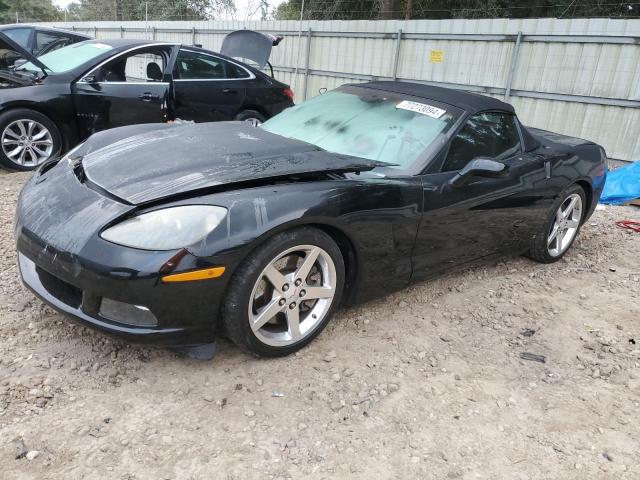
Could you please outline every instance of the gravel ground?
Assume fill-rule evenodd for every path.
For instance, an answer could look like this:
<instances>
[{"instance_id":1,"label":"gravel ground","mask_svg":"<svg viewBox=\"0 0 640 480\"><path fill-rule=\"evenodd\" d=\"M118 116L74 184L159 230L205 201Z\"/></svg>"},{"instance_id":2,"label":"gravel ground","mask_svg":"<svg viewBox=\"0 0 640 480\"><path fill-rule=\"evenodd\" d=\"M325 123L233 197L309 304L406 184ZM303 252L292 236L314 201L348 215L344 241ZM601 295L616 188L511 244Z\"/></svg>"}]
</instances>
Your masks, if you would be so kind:
<instances>
[{"instance_id":1,"label":"gravel ground","mask_svg":"<svg viewBox=\"0 0 640 480\"><path fill-rule=\"evenodd\" d=\"M365 305L340 312L321 336L296 355L270 361L247 357L227 342L220 342L218 356L211 362L190 361L164 349L132 346L75 325L42 304L20 285L15 259L12 228L15 200L26 174L0 174L2 196L0 234L0 470L2 479L178 479L328 478L512 479L640 479L640 428L637 421L640 402L640 235L613 226L614 219L640 219L639 207L610 207L596 212L565 259L553 265L539 265L521 257L477 267L414 286ZM522 351L546 356L546 364L520 359Z\"/></svg>"}]
</instances>

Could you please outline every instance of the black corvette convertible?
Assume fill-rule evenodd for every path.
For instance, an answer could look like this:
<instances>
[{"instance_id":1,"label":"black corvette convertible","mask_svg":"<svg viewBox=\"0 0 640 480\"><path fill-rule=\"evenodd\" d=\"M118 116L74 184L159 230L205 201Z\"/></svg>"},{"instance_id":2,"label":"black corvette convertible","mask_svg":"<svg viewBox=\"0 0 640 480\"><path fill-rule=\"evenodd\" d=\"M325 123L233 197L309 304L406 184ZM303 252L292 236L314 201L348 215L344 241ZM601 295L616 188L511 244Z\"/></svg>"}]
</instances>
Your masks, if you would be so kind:
<instances>
[{"instance_id":1,"label":"black corvette convertible","mask_svg":"<svg viewBox=\"0 0 640 480\"><path fill-rule=\"evenodd\" d=\"M234 58L193 46L172 43L125 39L93 40L69 45L36 58L0 32L0 54L10 52L22 55L22 63L7 69L0 69L0 166L14 170L30 170L68 150L95 132L120 126L181 120L200 122L239 120L260 123L293 104L293 93L290 88L256 68L233 59L238 56L254 60L260 68L267 64L271 48L281 38L246 30L228 34L222 48Z\"/></svg>"},{"instance_id":2,"label":"black corvette convertible","mask_svg":"<svg viewBox=\"0 0 640 480\"><path fill-rule=\"evenodd\" d=\"M212 343L217 335L226 335L246 351L265 356L286 355L301 348L319 334L339 306L377 297L415 281L487 256L524 253L536 261L548 263L560 259L570 247L584 221L594 212L606 176L605 151L591 142L522 127L511 106L493 98L422 85L391 81L345 86L291 108L258 127L241 122L182 125L137 125L97 133L61 160L44 164L23 188L18 207L16 232L19 263L24 283L47 303L85 324L132 339L184 347Z\"/></svg>"}]
</instances>

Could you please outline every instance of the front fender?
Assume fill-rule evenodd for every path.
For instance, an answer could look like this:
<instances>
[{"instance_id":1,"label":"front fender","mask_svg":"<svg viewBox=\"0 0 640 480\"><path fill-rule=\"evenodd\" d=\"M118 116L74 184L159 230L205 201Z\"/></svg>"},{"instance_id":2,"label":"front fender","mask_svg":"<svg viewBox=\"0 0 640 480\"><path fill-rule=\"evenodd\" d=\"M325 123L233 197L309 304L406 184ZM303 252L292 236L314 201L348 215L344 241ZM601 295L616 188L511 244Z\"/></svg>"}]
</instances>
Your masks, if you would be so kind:
<instances>
[{"instance_id":1,"label":"front fender","mask_svg":"<svg viewBox=\"0 0 640 480\"><path fill-rule=\"evenodd\" d=\"M226 221L212 232L205 240L189 248L190 253L207 258L209 262L224 261L231 274L250 253L275 234L302 225L326 226L345 235L352 245L357 262L357 299L366 299L406 285L411 277L411 255L421 214L419 209L422 192L419 180L411 176L403 179L361 178L329 179L321 181L289 182L214 194L194 199L185 200L179 203L204 203L223 206L228 209Z\"/></svg>"}]
</instances>

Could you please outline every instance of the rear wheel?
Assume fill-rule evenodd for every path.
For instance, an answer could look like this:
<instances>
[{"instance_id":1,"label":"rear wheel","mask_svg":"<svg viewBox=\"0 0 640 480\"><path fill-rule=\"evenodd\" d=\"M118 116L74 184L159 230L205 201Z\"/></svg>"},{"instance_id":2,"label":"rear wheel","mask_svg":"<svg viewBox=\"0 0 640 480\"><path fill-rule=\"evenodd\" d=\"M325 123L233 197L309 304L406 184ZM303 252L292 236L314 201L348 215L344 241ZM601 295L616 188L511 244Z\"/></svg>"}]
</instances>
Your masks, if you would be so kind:
<instances>
[{"instance_id":1,"label":"rear wheel","mask_svg":"<svg viewBox=\"0 0 640 480\"><path fill-rule=\"evenodd\" d=\"M33 170L43 163L59 154L62 143L60 134L55 124L46 116L38 112L27 109L15 109L0 114L0 165L12 170Z\"/></svg>"},{"instance_id":2,"label":"rear wheel","mask_svg":"<svg viewBox=\"0 0 640 480\"><path fill-rule=\"evenodd\" d=\"M249 256L237 270L232 280L223 310L223 320L228 335L240 348L260 356L284 356L299 350L321 332L333 315L341 300L344 282L344 263L340 250L336 244L326 233L314 228L304 227L277 234Z\"/></svg>"},{"instance_id":3,"label":"rear wheel","mask_svg":"<svg viewBox=\"0 0 640 480\"><path fill-rule=\"evenodd\" d=\"M254 126L258 126L263 123L267 119L262 114L254 110L245 110L236 115L235 120L248 122Z\"/></svg>"},{"instance_id":4,"label":"rear wheel","mask_svg":"<svg viewBox=\"0 0 640 480\"><path fill-rule=\"evenodd\" d=\"M533 239L528 256L534 260L543 263L552 263L563 257L572 245L580 229L586 205L584 189L577 185L573 185L562 193L551 209L543 230Z\"/></svg>"}]
</instances>

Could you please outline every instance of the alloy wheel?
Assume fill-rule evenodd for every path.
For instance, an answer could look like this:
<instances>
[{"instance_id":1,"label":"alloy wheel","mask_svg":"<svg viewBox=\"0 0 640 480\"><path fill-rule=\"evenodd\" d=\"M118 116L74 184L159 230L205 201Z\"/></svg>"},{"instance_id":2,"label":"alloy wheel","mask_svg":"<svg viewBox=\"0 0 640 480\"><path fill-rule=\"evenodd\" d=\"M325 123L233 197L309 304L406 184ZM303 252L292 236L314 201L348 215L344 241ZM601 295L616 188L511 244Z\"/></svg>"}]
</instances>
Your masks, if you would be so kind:
<instances>
[{"instance_id":1,"label":"alloy wheel","mask_svg":"<svg viewBox=\"0 0 640 480\"><path fill-rule=\"evenodd\" d=\"M575 193L568 196L559 207L556 213L555 219L547 239L547 246L549 254L554 257L560 256L568 249L577 233L582 217L582 200L579 194Z\"/></svg>"},{"instance_id":2,"label":"alloy wheel","mask_svg":"<svg viewBox=\"0 0 640 480\"><path fill-rule=\"evenodd\" d=\"M289 249L280 254L265 267L258 278L251 293L248 310L248 317L252 331L259 340L268 345L282 347L296 343L313 333L322 322L329 311L336 292L337 275L335 265L330 255L322 248L312 245L301 245Z\"/></svg>"},{"instance_id":3,"label":"alloy wheel","mask_svg":"<svg viewBox=\"0 0 640 480\"><path fill-rule=\"evenodd\" d=\"M261 125L262 123L262 121L256 118L248 118L244 120L244 121L250 124L255 127L257 127Z\"/></svg>"},{"instance_id":4,"label":"alloy wheel","mask_svg":"<svg viewBox=\"0 0 640 480\"><path fill-rule=\"evenodd\" d=\"M19 119L7 125L2 133L0 140L3 152L8 159L16 164L21 166L34 167L40 165L51 157L54 147L52 134L45 126L35 120L27 119Z\"/></svg>"}]
</instances>

